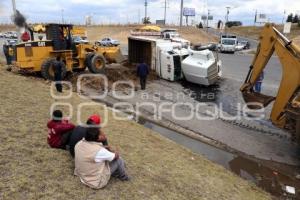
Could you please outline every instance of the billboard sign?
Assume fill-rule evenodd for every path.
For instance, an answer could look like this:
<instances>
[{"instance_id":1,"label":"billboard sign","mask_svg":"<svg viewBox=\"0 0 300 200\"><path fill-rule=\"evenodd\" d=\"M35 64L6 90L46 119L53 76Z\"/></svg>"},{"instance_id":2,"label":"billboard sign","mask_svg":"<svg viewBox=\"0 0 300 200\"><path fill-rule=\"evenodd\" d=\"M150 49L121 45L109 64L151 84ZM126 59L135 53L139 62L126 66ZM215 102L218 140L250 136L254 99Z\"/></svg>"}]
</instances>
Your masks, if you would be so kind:
<instances>
[{"instance_id":1,"label":"billboard sign","mask_svg":"<svg viewBox=\"0 0 300 200\"><path fill-rule=\"evenodd\" d=\"M202 15L201 18L201 20L207 20L207 15ZM213 20L213 16L209 15L208 18L208 20Z\"/></svg>"},{"instance_id":2,"label":"billboard sign","mask_svg":"<svg viewBox=\"0 0 300 200\"><path fill-rule=\"evenodd\" d=\"M283 33L287 34L290 33L291 29L291 27L292 23L290 22L288 22L284 24L284 28Z\"/></svg>"},{"instance_id":3,"label":"billboard sign","mask_svg":"<svg viewBox=\"0 0 300 200\"><path fill-rule=\"evenodd\" d=\"M267 23L268 22L267 15L265 14L256 14L255 21L257 23Z\"/></svg>"},{"instance_id":4,"label":"billboard sign","mask_svg":"<svg viewBox=\"0 0 300 200\"><path fill-rule=\"evenodd\" d=\"M195 10L195 8L183 8L183 16L195 16L196 15Z\"/></svg>"}]
</instances>

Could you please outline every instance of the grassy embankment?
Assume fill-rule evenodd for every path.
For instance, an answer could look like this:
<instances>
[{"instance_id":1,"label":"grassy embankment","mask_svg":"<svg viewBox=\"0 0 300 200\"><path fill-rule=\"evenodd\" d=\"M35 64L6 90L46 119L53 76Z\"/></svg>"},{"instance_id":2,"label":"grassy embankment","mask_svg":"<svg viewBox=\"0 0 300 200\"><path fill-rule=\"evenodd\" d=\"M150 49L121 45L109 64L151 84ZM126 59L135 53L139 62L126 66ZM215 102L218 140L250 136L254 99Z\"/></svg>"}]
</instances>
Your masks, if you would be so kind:
<instances>
[{"instance_id":1,"label":"grassy embankment","mask_svg":"<svg viewBox=\"0 0 300 200\"><path fill-rule=\"evenodd\" d=\"M233 27L229 29L230 32L239 35L247 37L258 40L259 36L261 33L263 27L245 26L241 27ZM300 27L298 26L299 25L293 24L291 29L291 33L287 35L287 37L293 40L300 46ZM276 26L278 30L282 32L283 30L283 26L281 25L277 25L279 26Z\"/></svg>"},{"instance_id":2,"label":"grassy embankment","mask_svg":"<svg viewBox=\"0 0 300 200\"><path fill-rule=\"evenodd\" d=\"M108 124L104 129L112 146L118 147L122 155L127 162L128 171L132 178L131 182L122 182L112 179L106 188L99 190L93 190L81 184L77 177L73 176L74 162L66 151L49 148L46 142L47 132L46 123L49 118L49 112L51 104L56 101L50 97L49 86L43 80L14 74L6 71L0 66L1 86L0 93L1 97L0 104L1 108L0 113L0 144L0 199L11 199L15 200L22 199L70 199L74 200L93 199L209 199L216 200L227 199L248 200L270 199L269 195L259 189L255 185L243 180L230 172L199 155L197 155L132 121L117 121L112 118L112 112L107 116ZM77 105L81 102L91 102L87 100L82 100L74 93L71 99L60 101L71 103L74 107L74 116L76 116ZM86 119L88 115L95 112L96 108L88 107L82 115L82 120ZM103 109L98 109L99 113L103 115ZM75 122L77 118L70 119Z\"/></svg>"}]
</instances>

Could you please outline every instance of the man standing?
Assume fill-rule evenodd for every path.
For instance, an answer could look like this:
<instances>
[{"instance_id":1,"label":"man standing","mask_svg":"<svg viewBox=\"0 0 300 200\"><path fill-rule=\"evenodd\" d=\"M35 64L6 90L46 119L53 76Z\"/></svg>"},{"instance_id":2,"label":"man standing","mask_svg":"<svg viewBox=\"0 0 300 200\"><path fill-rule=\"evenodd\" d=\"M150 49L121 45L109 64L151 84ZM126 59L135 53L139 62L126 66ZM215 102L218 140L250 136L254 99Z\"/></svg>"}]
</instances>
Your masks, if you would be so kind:
<instances>
[{"instance_id":1,"label":"man standing","mask_svg":"<svg viewBox=\"0 0 300 200\"><path fill-rule=\"evenodd\" d=\"M108 183L111 176L118 178L123 181L128 181L129 178L125 170L125 164L123 159L119 157L119 153L107 150L99 141L99 137L101 136L100 132L98 128L88 128L85 138L76 144L75 149L75 167L74 174L79 177L81 182L86 185L94 189L99 189L105 187Z\"/></svg>"},{"instance_id":2,"label":"man standing","mask_svg":"<svg viewBox=\"0 0 300 200\"><path fill-rule=\"evenodd\" d=\"M142 62L139 65L138 63L137 70L137 76L139 76L140 80L141 89L144 90L145 90L146 86L146 82L147 76L149 73L148 65L146 63Z\"/></svg>"},{"instance_id":3,"label":"man standing","mask_svg":"<svg viewBox=\"0 0 300 200\"><path fill-rule=\"evenodd\" d=\"M63 93L62 92L62 82L61 84L62 78L62 71L63 65L62 67L63 63L61 62L61 58L62 57L58 56L57 55L56 60L53 65L54 69L54 80L56 81L55 85L57 92Z\"/></svg>"},{"instance_id":4,"label":"man standing","mask_svg":"<svg viewBox=\"0 0 300 200\"><path fill-rule=\"evenodd\" d=\"M261 93L261 87L264 77L264 72L262 71L258 78L258 79L255 84L255 89L254 87L255 92Z\"/></svg>"},{"instance_id":5,"label":"man standing","mask_svg":"<svg viewBox=\"0 0 300 200\"><path fill-rule=\"evenodd\" d=\"M3 48L3 52L5 56L7 65L11 65L11 57L9 53L9 45L6 43L4 43Z\"/></svg>"}]
</instances>

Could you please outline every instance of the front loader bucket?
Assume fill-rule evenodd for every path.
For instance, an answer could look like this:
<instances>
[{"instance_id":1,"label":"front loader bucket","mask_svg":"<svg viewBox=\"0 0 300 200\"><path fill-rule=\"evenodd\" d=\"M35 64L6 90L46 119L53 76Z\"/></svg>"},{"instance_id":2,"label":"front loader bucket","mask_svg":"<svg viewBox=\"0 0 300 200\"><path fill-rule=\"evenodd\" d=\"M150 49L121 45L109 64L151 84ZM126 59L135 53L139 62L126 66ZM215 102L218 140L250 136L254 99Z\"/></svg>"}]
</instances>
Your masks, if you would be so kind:
<instances>
[{"instance_id":1,"label":"front loader bucket","mask_svg":"<svg viewBox=\"0 0 300 200\"><path fill-rule=\"evenodd\" d=\"M262 109L260 108L268 106L271 102L275 100L275 97L269 96L259 93L252 91L243 91L242 93L244 101L246 102L248 108L251 109Z\"/></svg>"},{"instance_id":2,"label":"front loader bucket","mask_svg":"<svg viewBox=\"0 0 300 200\"><path fill-rule=\"evenodd\" d=\"M119 47L118 50L113 53L112 53L114 58L116 62L117 63L121 63L125 61L126 60L121 51Z\"/></svg>"},{"instance_id":3,"label":"front loader bucket","mask_svg":"<svg viewBox=\"0 0 300 200\"><path fill-rule=\"evenodd\" d=\"M104 55L105 53L105 57L109 63L121 63L125 61L126 60L124 56L123 56L119 47L105 47L104 49L100 49L100 50Z\"/></svg>"}]
</instances>

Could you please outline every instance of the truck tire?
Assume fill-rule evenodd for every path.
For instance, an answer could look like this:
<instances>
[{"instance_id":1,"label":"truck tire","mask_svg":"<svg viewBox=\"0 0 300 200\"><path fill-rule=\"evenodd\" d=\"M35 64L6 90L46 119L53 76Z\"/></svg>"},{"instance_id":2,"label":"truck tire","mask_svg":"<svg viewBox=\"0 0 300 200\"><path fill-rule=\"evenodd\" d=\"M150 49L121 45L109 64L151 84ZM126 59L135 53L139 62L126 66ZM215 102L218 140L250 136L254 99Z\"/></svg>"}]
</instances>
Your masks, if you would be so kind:
<instances>
[{"instance_id":1,"label":"truck tire","mask_svg":"<svg viewBox=\"0 0 300 200\"><path fill-rule=\"evenodd\" d=\"M90 68L92 59L95 54L93 53L88 53L86 56L84 63L86 67Z\"/></svg>"},{"instance_id":2,"label":"truck tire","mask_svg":"<svg viewBox=\"0 0 300 200\"><path fill-rule=\"evenodd\" d=\"M55 61L55 59L53 58L49 58L45 60L42 64L41 69L41 73L42 75L45 79L54 81L54 70L53 65ZM66 67L64 63L64 62L59 61L61 62L63 67L62 68L62 79L64 79L66 75L67 72Z\"/></svg>"},{"instance_id":3,"label":"truck tire","mask_svg":"<svg viewBox=\"0 0 300 200\"><path fill-rule=\"evenodd\" d=\"M89 58L90 62L88 65L89 70L91 73L95 73L102 74L105 72L106 61L104 57L104 56L97 54L95 54L90 60Z\"/></svg>"}]
</instances>

